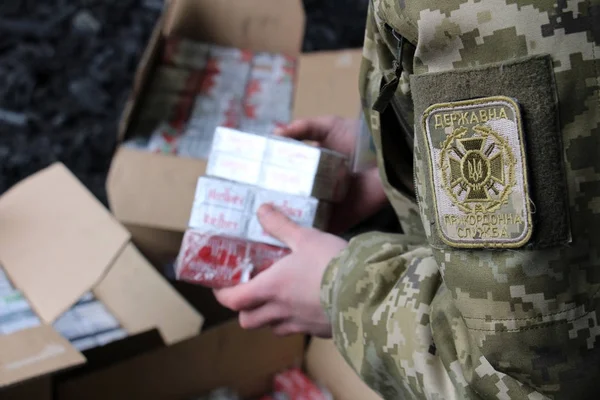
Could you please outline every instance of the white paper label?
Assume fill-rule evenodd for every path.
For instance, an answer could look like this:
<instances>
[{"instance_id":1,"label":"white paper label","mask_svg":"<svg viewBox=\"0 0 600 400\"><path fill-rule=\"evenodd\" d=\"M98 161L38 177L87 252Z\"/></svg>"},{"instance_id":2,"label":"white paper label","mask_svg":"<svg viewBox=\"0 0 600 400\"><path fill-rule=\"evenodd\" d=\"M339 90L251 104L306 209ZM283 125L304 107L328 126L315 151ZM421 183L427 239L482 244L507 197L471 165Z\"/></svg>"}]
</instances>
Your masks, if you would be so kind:
<instances>
[{"instance_id":1,"label":"white paper label","mask_svg":"<svg viewBox=\"0 0 600 400\"><path fill-rule=\"evenodd\" d=\"M246 215L242 212L226 208L214 206L206 204L195 204L190 218L189 227L198 230L209 233L218 233L236 236L243 236L246 229Z\"/></svg>"},{"instance_id":2,"label":"white paper label","mask_svg":"<svg viewBox=\"0 0 600 400\"><path fill-rule=\"evenodd\" d=\"M251 187L235 182L230 182L208 177L200 177L198 181L194 202L197 203L205 203L210 205L242 211L246 210L251 202L252 195L252 191Z\"/></svg>"},{"instance_id":3,"label":"white paper label","mask_svg":"<svg viewBox=\"0 0 600 400\"><path fill-rule=\"evenodd\" d=\"M317 199L310 197L301 197L268 190L259 190L256 194L253 207L253 214L256 214L259 208L263 204L271 204L277 208L283 213L295 222L304 226L311 226L315 218L318 203Z\"/></svg>"}]
</instances>

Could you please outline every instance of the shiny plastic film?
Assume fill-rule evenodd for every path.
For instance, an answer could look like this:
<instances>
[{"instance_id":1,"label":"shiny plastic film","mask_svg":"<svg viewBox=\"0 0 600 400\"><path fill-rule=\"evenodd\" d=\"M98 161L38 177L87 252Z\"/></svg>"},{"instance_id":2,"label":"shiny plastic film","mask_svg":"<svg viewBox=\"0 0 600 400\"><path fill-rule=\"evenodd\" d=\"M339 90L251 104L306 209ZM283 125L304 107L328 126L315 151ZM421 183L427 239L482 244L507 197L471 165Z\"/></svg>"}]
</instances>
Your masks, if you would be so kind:
<instances>
[{"instance_id":1,"label":"shiny plastic film","mask_svg":"<svg viewBox=\"0 0 600 400\"><path fill-rule=\"evenodd\" d=\"M342 154L302 143L302 142L271 135L262 136L223 127L218 127L215 133L207 168L207 175L227 179L293 195L311 197L331 202L341 201L347 194L350 169L348 158Z\"/></svg>"}]
</instances>

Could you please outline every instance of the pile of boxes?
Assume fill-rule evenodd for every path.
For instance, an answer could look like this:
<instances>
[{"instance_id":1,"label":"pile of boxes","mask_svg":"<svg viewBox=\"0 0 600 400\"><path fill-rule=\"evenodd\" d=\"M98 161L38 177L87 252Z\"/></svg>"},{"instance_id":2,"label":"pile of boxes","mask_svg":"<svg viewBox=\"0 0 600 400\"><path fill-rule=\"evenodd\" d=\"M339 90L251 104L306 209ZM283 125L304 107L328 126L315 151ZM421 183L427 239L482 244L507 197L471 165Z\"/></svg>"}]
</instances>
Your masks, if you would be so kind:
<instances>
[{"instance_id":1,"label":"pile of boxes","mask_svg":"<svg viewBox=\"0 0 600 400\"><path fill-rule=\"evenodd\" d=\"M348 158L340 154L276 136L254 134L219 126L215 133L205 176L201 176L198 180L190 218L175 267L177 279L214 287L228 286L247 281L290 252L286 245L265 232L257 217L257 211L264 204L271 204L300 226L326 229L331 211L331 204L345 198L349 174Z\"/></svg>"},{"instance_id":2,"label":"pile of boxes","mask_svg":"<svg viewBox=\"0 0 600 400\"><path fill-rule=\"evenodd\" d=\"M193 41L176 37L168 37L162 52L161 62L153 73L147 93L131 131L134 137L127 142L127 146L157 152L202 159L207 158L216 126L222 126L258 133L268 133L290 121L296 64L295 59L282 55L263 52L255 52Z\"/></svg>"},{"instance_id":3,"label":"pile of boxes","mask_svg":"<svg viewBox=\"0 0 600 400\"><path fill-rule=\"evenodd\" d=\"M114 341L122 339L128 336L127 332L121 328L119 321L109 312L103 304L95 299L92 293L88 292L70 309L57 319L53 325L54 329L70 342L78 351L84 351L95 347L102 346ZM28 301L22 293L13 286L2 268L0 266L0 334L6 335L42 325L41 321L31 307Z\"/></svg>"}]
</instances>

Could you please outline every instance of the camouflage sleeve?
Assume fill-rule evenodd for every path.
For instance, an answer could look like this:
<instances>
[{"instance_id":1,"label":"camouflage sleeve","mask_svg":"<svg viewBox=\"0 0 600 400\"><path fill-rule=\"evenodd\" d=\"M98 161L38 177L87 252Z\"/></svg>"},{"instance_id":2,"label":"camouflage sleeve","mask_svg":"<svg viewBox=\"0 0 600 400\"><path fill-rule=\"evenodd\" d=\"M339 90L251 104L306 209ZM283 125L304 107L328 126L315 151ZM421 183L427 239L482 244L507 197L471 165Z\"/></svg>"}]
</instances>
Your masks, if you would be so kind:
<instances>
[{"instance_id":1,"label":"camouflage sleeve","mask_svg":"<svg viewBox=\"0 0 600 400\"><path fill-rule=\"evenodd\" d=\"M332 323L334 342L347 362L371 388L387 399L424 397L425 393L429 396L435 393L440 398L454 398L461 392L454 388L439 358L435 356L435 348L429 326L429 311L431 302L439 288L440 277L437 265L429 248L420 246L421 238L390 234L370 233L353 238L346 249L329 266L323 278L322 289L322 303L328 314Z\"/></svg>"},{"instance_id":2,"label":"camouflage sleeve","mask_svg":"<svg viewBox=\"0 0 600 400\"><path fill-rule=\"evenodd\" d=\"M600 141L600 1L489 0L485 1L373 0L370 11L361 86L372 133L381 155L379 161L389 198L414 237L371 234L360 236L330 265L323 281L323 300L333 323L334 340L346 359L371 387L387 398L478 398L489 399L596 398L595 380L600 374L600 265L596 249L600 247L600 211L596 189L600 189ZM404 70L395 96L411 100L401 112L414 128L414 168L418 224L411 217L415 212L393 183L394 165L401 164L400 146L393 140L403 129L391 129L383 115L369 110L372 95L390 75L394 44L389 28L406 39Z\"/></svg>"}]
</instances>

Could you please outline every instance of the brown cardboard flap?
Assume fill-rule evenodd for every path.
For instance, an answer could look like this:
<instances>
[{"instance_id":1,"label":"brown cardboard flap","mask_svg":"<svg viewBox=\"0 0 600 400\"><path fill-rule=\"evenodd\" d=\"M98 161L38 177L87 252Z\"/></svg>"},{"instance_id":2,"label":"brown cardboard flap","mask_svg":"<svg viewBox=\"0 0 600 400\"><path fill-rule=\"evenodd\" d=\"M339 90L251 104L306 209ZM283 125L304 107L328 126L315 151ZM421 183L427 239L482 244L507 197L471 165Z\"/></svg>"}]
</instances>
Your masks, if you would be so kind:
<instances>
[{"instance_id":1,"label":"brown cardboard flap","mask_svg":"<svg viewBox=\"0 0 600 400\"><path fill-rule=\"evenodd\" d=\"M79 299L81 295L97 283L130 238L128 233L75 177L63 164L56 163L16 185L0 198L0 260L17 288L23 291L36 312L46 323L50 323Z\"/></svg>"},{"instance_id":2,"label":"brown cardboard flap","mask_svg":"<svg viewBox=\"0 0 600 400\"><path fill-rule=\"evenodd\" d=\"M5 386L31 378L84 363L86 359L63 338L49 326L44 325L39 327L25 330L12 335L0 335L0 387Z\"/></svg>"},{"instance_id":3,"label":"brown cardboard flap","mask_svg":"<svg viewBox=\"0 0 600 400\"><path fill-rule=\"evenodd\" d=\"M333 341L313 338L307 352L306 361L306 367L310 375L316 380L328 388L336 400L378 400L382 398L366 385L346 362L336 348Z\"/></svg>"},{"instance_id":4,"label":"brown cardboard flap","mask_svg":"<svg viewBox=\"0 0 600 400\"><path fill-rule=\"evenodd\" d=\"M176 35L216 44L258 51L280 52L291 55L297 55L300 51L304 33L305 16L302 2L298 0L178 0L171 3L164 31L166 35Z\"/></svg>"},{"instance_id":5,"label":"brown cardboard flap","mask_svg":"<svg viewBox=\"0 0 600 400\"><path fill-rule=\"evenodd\" d=\"M111 209L117 218L125 223L183 232L187 227L193 201L195 189L198 177L204 174L206 167L206 162L201 160L164 155L124 148L120 148L113 159L107 182L107 190Z\"/></svg>"},{"instance_id":6,"label":"brown cardboard flap","mask_svg":"<svg viewBox=\"0 0 600 400\"><path fill-rule=\"evenodd\" d=\"M272 375L277 372L299 362L303 356L304 342L302 336L292 336L285 338L278 338L272 335L269 329L249 331L241 329L236 322L231 322L205 332L200 336L178 344L143 355L98 372L68 381L58 386L58 397L62 400L147 399L160 400L183 399L202 394L216 387L227 386L237 389L245 397L258 395L269 389Z\"/></svg>"},{"instance_id":7,"label":"brown cardboard flap","mask_svg":"<svg viewBox=\"0 0 600 400\"><path fill-rule=\"evenodd\" d=\"M293 112L295 119L316 117L326 115L335 115L348 118L357 118L360 114L360 100L358 79L362 60L362 49L351 50L331 51L306 54L300 55Z\"/></svg>"},{"instance_id":8,"label":"brown cardboard flap","mask_svg":"<svg viewBox=\"0 0 600 400\"><path fill-rule=\"evenodd\" d=\"M120 321L122 326L128 333L133 334L141 333L154 328L158 328L165 343L169 345L194 336L198 334L202 325L203 318L176 292L171 287L145 259L133 245L129 244L116 260L107 275L94 290L94 293Z\"/></svg>"}]
</instances>

